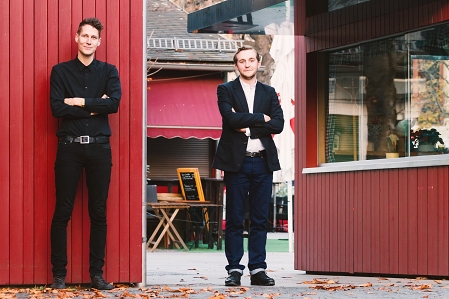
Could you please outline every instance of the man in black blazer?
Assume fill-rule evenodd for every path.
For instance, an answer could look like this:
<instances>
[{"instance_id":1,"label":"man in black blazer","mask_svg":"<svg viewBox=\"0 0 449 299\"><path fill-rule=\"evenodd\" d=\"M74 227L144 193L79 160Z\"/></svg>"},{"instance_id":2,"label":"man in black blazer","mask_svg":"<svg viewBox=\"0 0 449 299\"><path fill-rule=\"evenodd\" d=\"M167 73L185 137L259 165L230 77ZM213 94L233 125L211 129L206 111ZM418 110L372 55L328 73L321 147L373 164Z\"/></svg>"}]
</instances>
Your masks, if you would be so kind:
<instances>
[{"instance_id":1,"label":"man in black blazer","mask_svg":"<svg viewBox=\"0 0 449 299\"><path fill-rule=\"evenodd\" d=\"M226 286L239 286L241 277L245 268L240 262L243 255L243 224L247 199L249 203L250 228L248 240L248 252L249 256L248 267L250 272L252 285L260 285L271 286L276 282L266 274L266 251L267 225L272 188L273 172L280 169L277 151L272 135L281 133L284 125L283 113L275 89L256 80L256 73L260 65L260 56L255 49L249 46L244 46L238 50L234 56L235 69L239 72L240 76L233 81L219 85L217 90L218 100L218 105L222 118L222 133L213 163L213 167L224 171L224 180L226 184L226 233L225 251L228 262L226 269L229 275L224 282Z\"/></svg>"}]
</instances>

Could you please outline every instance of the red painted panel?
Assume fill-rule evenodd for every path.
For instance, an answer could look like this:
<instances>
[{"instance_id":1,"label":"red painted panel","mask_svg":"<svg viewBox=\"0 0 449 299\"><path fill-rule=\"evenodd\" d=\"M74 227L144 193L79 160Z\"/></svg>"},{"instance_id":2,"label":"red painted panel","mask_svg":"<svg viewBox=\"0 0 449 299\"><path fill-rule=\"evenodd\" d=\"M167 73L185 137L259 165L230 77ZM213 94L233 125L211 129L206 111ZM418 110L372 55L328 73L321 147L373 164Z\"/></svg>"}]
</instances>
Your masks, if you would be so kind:
<instances>
[{"instance_id":1,"label":"red painted panel","mask_svg":"<svg viewBox=\"0 0 449 299\"><path fill-rule=\"evenodd\" d=\"M384 186L388 186L386 190L387 194L385 194L383 203L380 205L389 207L388 210L388 219L383 225L381 229L382 232L388 231L389 235L389 246L388 251L382 256L386 257L389 256L389 268L382 269L383 273L399 274L399 256L402 254L399 250L399 226L400 228L399 220L399 216L402 212L399 206L399 201L400 195L399 186L403 183L399 179L399 170L391 170L384 174L388 178Z\"/></svg>"},{"instance_id":2,"label":"red painted panel","mask_svg":"<svg viewBox=\"0 0 449 299\"><path fill-rule=\"evenodd\" d=\"M105 23L107 29L102 37L105 47L104 53L99 50L97 58L112 61L118 64L120 57L124 57L120 74L124 79L123 106L129 108L110 118L114 133L122 132L129 137L112 145L117 153L114 170L120 170L121 174L114 174L111 185L120 187L120 192L111 193L110 201L120 203L110 214L116 219L120 219L115 237L107 250L113 258L106 260L105 274L107 278L115 276L114 281L141 282L141 252L142 244L141 227L142 193L143 103L142 95L143 79L130 81L130 72L143 75L143 1L134 1L131 6L127 0L120 5L106 0L86 1L65 1L57 0L37 1L26 0L21 1L3 1L0 5L0 24L8 30L0 38L7 59L2 64L0 76L7 79L0 82L3 97L8 100L3 103L0 113L0 140L11 141L4 146L0 163L0 195L3 200L0 212L0 226L7 229L0 230L0 239L9 241L9 245L0 247L0 284L48 284L52 277L49 256L49 231L54 205L54 173L53 168L57 144L55 135L58 125L57 120L51 115L48 98L49 77L52 66L61 61L72 59L77 49L73 41L74 33L83 17L98 14ZM67 279L69 283L89 282L88 265L89 221L86 207L87 193L84 183L80 183L73 216L68 229L69 273ZM122 163L118 156L123 152L133 163ZM123 47L107 46L107 42L116 46L123 36ZM136 104L130 107L129 102L131 93ZM115 275L109 274L109 268L119 269ZM137 28L130 37L130 27ZM122 48L124 53L129 55L119 55Z\"/></svg>"},{"instance_id":3,"label":"red painted panel","mask_svg":"<svg viewBox=\"0 0 449 299\"><path fill-rule=\"evenodd\" d=\"M34 162L34 148L31 146L24 146L24 150L23 154L24 158L23 188L24 192L24 208L23 212L24 216L24 231L23 238L27 241L22 244L24 255L23 261L24 265L34 265L34 252L29 250L29 243L34 244L34 225L35 221L34 216L34 200L33 196L34 192L34 167L30 167ZM34 40L25 38L24 41L23 51L30 54L23 56L23 63L26 69L23 75L23 81L28 87L24 89L23 99L32 99L34 96L34 58L33 51L35 47ZM34 23L33 6L24 6L24 36L33 36L34 32ZM24 124L29 124L34 123L34 103L26 103L23 107L23 120ZM24 267L23 281L31 281L33 278L33 268L28 267ZM24 130L23 135L25 141L34 140L34 130Z\"/></svg>"},{"instance_id":4,"label":"red painted panel","mask_svg":"<svg viewBox=\"0 0 449 299\"><path fill-rule=\"evenodd\" d=\"M391 244L390 243L390 237L393 233L389 230L390 220L390 213L392 209L391 203L395 201L396 195L394 191L390 193L389 187L391 183L389 179L390 177L390 172L386 171L379 171L379 185L378 189L379 199L379 227L378 225L379 233L379 240L378 238L379 246L379 251L380 253L378 257L379 261L378 272L381 273L388 273L390 266L390 259L384 258L389 256Z\"/></svg>"},{"instance_id":5,"label":"red painted panel","mask_svg":"<svg viewBox=\"0 0 449 299\"><path fill-rule=\"evenodd\" d=\"M10 166L11 168L10 151L9 146L2 146L1 152L2 158L0 161L0 186L9 186L10 178ZM10 224L10 214L9 216L10 202L6 199L10 198L10 188L0 188L0 196L2 207L0 210L0 228L8 228ZM4 285L9 282L10 252L10 246L0 246L0 284ZM9 101L3 101L0 111L0 140L9 140L10 136L9 127L10 117L9 113L10 105ZM0 28L9 28L10 19L8 2L4 1L0 1ZM8 30L4 30L4 34L0 34L0 44L1 44L4 57L7 58L11 56L10 47L10 33ZM6 99L10 97L10 91L9 80L0 80L0 89L2 92L2 96ZM0 78L9 78L10 59L4 59L2 66L0 69ZM0 229L0 240L9 240L10 234L9 229Z\"/></svg>"},{"instance_id":6,"label":"red painted panel","mask_svg":"<svg viewBox=\"0 0 449 299\"><path fill-rule=\"evenodd\" d=\"M362 255L361 272L369 272L371 263L371 253L370 249L372 245L371 244L370 232L369 228L371 224L371 213L370 215L371 208L369 198L371 198L371 188L370 184L371 180L370 172L362 172L363 187L364 186L361 199L362 199L361 215L362 219L362 230L361 234L362 246L360 250Z\"/></svg>"},{"instance_id":7,"label":"red painted panel","mask_svg":"<svg viewBox=\"0 0 449 299\"><path fill-rule=\"evenodd\" d=\"M449 256L448 252L449 244L449 203L445 199L449 198L449 193L448 188L446 188L448 180L449 174L449 169L446 167L441 167L437 176L436 180L438 184L438 191L435 198L439 199L438 201L438 213L433 216L438 216L438 228L437 232L438 244L438 275L446 275L449 271Z\"/></svg>"},{"instance_id":8,"label":"red painted panel","mask_svg":"<svg viewBox=\"0 0 449 299\"><path fill-rule=\"evenodd\" d=\"M428 170L427 168L426 171L418 171L417 180L418 178L417 193L417 238L418 242L417 251L418 251L417 258L417 273L427 273L428 267L428 250L427 246L428 240L428 233L427 229L428 225L428 200L427 196Z\"/></svg>"},{"instance_id":9,"label":"red painted panel","mask_svg":"<svg viewBox=\"0 0 449 299\"><path fill-rule=\"evenodd\" d=\"M23 274L23 265L24 252L23 248L24 238L24 183L23 179L24 175L24 151L23 142L10 142L9 146L11 166L9 170L10 180L9 184L10 190L10 198L14 199L9 211L10 217L9 227L10 231L10 247L12 250L10 256L10 268L11 282L14 284L22 284L24 279ZM14 104L10 106L10 124L9 128L11 136L15 140L23 140L24 124L23 114L24 100L24 89L23 74L24 70L23 59L23 40L24 36L23 19L23 2L17 1L10 4L11 13L15 11L15 17L10 19L10 24L9 28L14 28L10 38L10 47L9 51L13 57L17 57L20 59L10 59L10 74L11 78L21 78L18 80L10 80L10 90L13 91Z\"/></svg>"},{"instance_id":10,"label":"red painted panel","mask_svg":"<svg viewBox=\"0 0 449 299\"><path fill-rule=\"evenodd\" d=\"M438 231L440 229L438 225L438 210L439 206L438 201L439 201L438 194L439 196L438 183L438 177L440 173L440 168L433 167L428 169L428 173L427 194L427 214L428 218L427 225L427 248L428 268L426 272L432 275L438 275L439 254L438 250L439 246Z\"/></svg>"},{"instance_id":11,"label":"red painted panel","mask_svg":"<svg viewBox=\"0 0 449 299\"><path fill-rule=\"evenodd\" d=\"M131 209L130 228L131 233L130 237L129 252L131 260L129 268L130 276L130 281L141 281L142 247L142 236L141 232L142 220L142 191L144 186L143 177L143 171L142 167L144 163L142 155L142 145L144 141L144 135L142 129L144 121L142 117L142 111L144 111L143 101L137 101L134 99L141 99L143 84L143 80L140 82L133 77L129 97L133 99L130 114L130 131L136 134L131 134L130 143L131 152L130 159L130 168L135 171L129 172L130 176L130 205ZM129 40L130 48L130 61L141 62L132 64L130 70L129 74L135 76L135 74L144 73L142 67L142 50L144 46L142 37L144 34L142 23L143 17L143 6L141 1L132 1L130 4L130 25L132 29L132 35Z\"/></svg>"},{"instance_id":12,"label":"red painted panel","mask_svg":"<svg viewBox=\"0 0 449 299\"><path fill-rule=\"evenodd\" d=\"M317 186L323 194L321 206L322 211L321 214L322 223L320 240L321 250L321 256L325 258L318 260L321 264L320 268L324 271L330 271L330 259L331 255L330 246L330 241L329 234L331 231L330 217L331 213L330 208L330 202L335 200L335 189L329 188L319 188L319 183L324 183L328 186L330 186L329 174L325 174L322 180L317 179Z\"/></svg>"},{"instance_id":13,"label":"red painted panel","mask_svg":"<svg viewBox=\"0 0 449 299\"><path fill-rule=\"evenodd\" d=\"M33 106L34 112L32 123L35 124L47 123L47 125L38 125L34 126L34 152L35 158L33 162L34 176L34 197L32 196L34 203L34 215L36 221L34 223L34 248L40 248L34 252L34 278L26 281L38 284L45 284L49 275L49 233L48 220L50 212L48 204L49 193L52 197L54 193L48 190L53 190L52 185L53 179L48 180L49 175L53 173L48 161L53 160L53 156L47 154L48 149L48 145L54 137L48 135L49 129L48 120L53 117L49 114L48 86L49 70L47 66L47 51L42 51L41 47L36 47L31 51L26 53L34 53L34 95L36 100ZM47 45L48 40L47 33L47 1L39 1L34 4L34 11L36 15L41 17L34 17L34 43L37 44ZM39 203L34 199L41 199ZM49 186L45 189L43 186Z\"/></svg>"},{"instance_id":14,"label":"red painted panel","mask_svg":"<svg viewBox=\"0 0 449 299\"><path fill-rule=\"evenodd\" d=\"M406 227L408 228L406 232L407 234L407 244L408 246L407 251L408 255L407 262L407 273L414 274L418 274L418 236L418 202L418 184L419 184L418 171L417 169L412 169L407 172L407 183L409 186L410 190L408 193L407 214L407 218Z\"/></svg>"}]
</instances>

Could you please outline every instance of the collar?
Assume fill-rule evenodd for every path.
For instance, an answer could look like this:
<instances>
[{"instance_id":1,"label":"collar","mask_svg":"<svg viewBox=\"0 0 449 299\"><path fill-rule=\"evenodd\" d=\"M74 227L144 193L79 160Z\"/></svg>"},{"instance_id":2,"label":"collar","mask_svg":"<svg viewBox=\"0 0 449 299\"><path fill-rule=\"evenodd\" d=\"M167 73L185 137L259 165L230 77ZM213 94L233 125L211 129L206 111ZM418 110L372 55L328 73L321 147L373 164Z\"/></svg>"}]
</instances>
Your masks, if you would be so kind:
<instances>
[{"instance_id":1,"label":"collar","mask_svg":"<svg viewBox=\"0 0 449 299\"><path fill-rule=\"evenodd\" d=\"M86 66L79 60L78 55L74 60L77 68L80 72L86 68L91 72L93 72L95 69L97 62L98 61L94 58L92 62L88 65Z\"/></svg>"},{"instance_id":2,"label":"collar","mask_svg":"<svg viewBox=\"0 0 449 299\"><path fill-rule=\"evenodd\" d=\"M257 82L257 78L256 80L254 84L254 85L251 86L251 85L247 83L242 81L240 76L239 79L239 80L241 84L243 89L246 89L255 88L255 85L256 87L258 80Z\"/></svg>"}]
</instances>

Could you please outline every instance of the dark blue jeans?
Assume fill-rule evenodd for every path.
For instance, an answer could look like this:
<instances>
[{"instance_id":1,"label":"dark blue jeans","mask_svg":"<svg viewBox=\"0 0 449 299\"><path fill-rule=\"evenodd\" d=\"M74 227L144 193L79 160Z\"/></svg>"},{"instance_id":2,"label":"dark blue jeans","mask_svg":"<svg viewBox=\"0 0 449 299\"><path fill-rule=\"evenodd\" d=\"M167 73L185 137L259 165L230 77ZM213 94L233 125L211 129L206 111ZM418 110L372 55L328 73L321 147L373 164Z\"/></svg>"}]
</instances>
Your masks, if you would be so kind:
<instances>
[{"instance_id":1,"label":"dark blue jeans","mask_svg":"<svg viewBox=\"0 0 449 299\"><path fill-rule=\"evenodd\" d=\"M225 172L224 177L226 185L226 211L225 252L228 262L226 269L227 271L235 269L244 270L246 266L239 264L244 253L243 242L243 232L244 228L243 224L246 207L246 199L249 198L249 207L250 229L248 241L248 267L250 271L257 269L266 269L266 251L267 225L272 187L273 173L268 169L266 158L258 157L246 157L242 166L238 172Z\"/></svg>"},{"instance_id":2,"label":"dark blue jeans","mask_svg":"<svg viewBox=\"0 0 449 299\"><path fill-rule=\"evenodd\" d=\"M90 253L89 257L90 263L89 271L91 275L102 275L104 263L107 226L106 219L106 204L110 181L112 163L111 150L110 144L83 144L60 141L58 147L55 165L56 204L51 227L51 260L53 267L53 275L57 275L66 276L67 272L66 268L67 262L67 226L72 214L77 187L83 170L85 170L86 183L88 190L88 209L90 220Z\"/></svg>"}]
</instances>

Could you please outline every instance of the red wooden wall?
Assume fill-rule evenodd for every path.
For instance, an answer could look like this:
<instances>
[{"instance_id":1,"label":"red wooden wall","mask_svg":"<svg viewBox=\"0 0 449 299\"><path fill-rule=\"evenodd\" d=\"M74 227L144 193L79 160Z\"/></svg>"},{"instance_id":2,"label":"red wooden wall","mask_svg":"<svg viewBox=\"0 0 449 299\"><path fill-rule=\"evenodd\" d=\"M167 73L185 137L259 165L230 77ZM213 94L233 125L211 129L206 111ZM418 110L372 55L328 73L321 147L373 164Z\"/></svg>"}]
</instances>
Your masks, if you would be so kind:
<instances>
[{"instance_id":1,"label":"red wooden wall","mask_svg":"<svg viewBox=\"0 0 449 299\"><path fill-rule=\"evenodd\" d=\"M317 166L316 146L310 146L318 141L309 138L317 128L317 78L324 70L317 70L318 58L315 51L339 47L416 29L449 20L449 1L422 1L410 0L398 1L382 0L366 2L349 8L308 17L304 15L306 0L295 1L296 66L296 78L295 91L297 95L296 117L295 166L295 268L312 272L375 273L381 274L449 276L449 194L448 190L449 166L309 174L302 174L303 168Z\"/></svg>"},{"instance_id":2,"label":"red wooden wall","mask_svg":"<svg viewBox=\"0 0 449 299\"><path fill-rule=\"evenodd\" d=\"M105 276L108 281L121 282L142 282L142 276L142 222L143 158L143 77L144 73L143 44L144 0L90 0L41 0L0 1L0 38L2 62L0 68L0 89L2 97L0 112L0 142L1 148L0 171L0 256L0 285L15 284L48 284L52 279L50 260L49 233L55 198L53 169L57 145L56 132L58 125L49 108L49 78L51 67L59 62L74 58L77 50L74 40L74 35L81 20L86 17L96 16L106 25L102 35L102 45L98 48L96 58L117 65L121 78L123 95L118 113L111 116L113 159L113 172L107 211L108 217L108 234L106 256ZM87 209L87 190L84 183L80 183L74 211L68 230L68 247L69 263L67 280L71 283L91 282L88 271L89 239L89 219Z\"/></svg>"}]
</instances>

